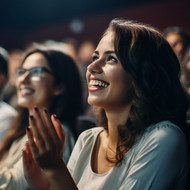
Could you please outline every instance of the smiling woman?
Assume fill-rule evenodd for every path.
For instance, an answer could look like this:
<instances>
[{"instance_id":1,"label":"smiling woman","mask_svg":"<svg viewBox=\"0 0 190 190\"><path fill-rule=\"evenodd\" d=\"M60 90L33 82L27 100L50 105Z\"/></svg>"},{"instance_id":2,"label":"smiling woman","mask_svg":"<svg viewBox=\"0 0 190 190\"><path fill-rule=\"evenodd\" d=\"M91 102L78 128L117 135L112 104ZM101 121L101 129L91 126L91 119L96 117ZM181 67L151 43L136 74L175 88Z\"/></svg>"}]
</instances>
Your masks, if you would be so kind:
<instances>
[{"instance_id":1,"label":"smiling woman","mask_svg":"<svg viewBox=\"0 0 190 190\"><path fill-rule=\"evenodd\" d=\"M54 85L54 80L55 76L53 75L53 71L49 70L51 69L49 65L47 63L46 59L43 54L37 52L32 54L25 59L24 63L21 68L17 69L16 82L17 91L18 97L18 104L23 107L28 108L30 113L30 111L34 105L37 105L43 108L44 107L48 107L48 109L56 96L58 96L63 93L64 88L62 83L56 85L56 82Z\"/></svg>"},{"instance_id":2,"label":"smiling woman","mask_svg":"<svg viewBox=\"0 0 190 190\"><path fill-rule=\"evenodd\" d=\"M62 154L63 159L67 163L74 145L75 144L76 120L82 109L82 86L79 72L75 63L68 55L54 50L41 50L37 49L28 53L25 57L20 68L16 69L16 84L19 109L19 113L13 122L11 130L5 138L2 146L0 149L0 189L15 190L24 190L28 188L28 186L24 178L22 163L22 150L24 147L26 140L25 131L29 124L28 119L29 115L33 115L33 110L34 106L39 106L39 112L45 108L51 113L56 114L61 123L61 127L66 136L64 144L64 150ZM72 73L72 76L69 74Z\"/></svg>"},{"instance_id":3,"label":"smiling woman","mask_svg":"<svg viewBox=\"0 0 190 190\"><path fill-rule=\"evenodd\" d=\"M29 144L23 152L24 170L26 178L32 189L39 189L43 185L50 189L51 186L54 190L62 190L63 188L71 190L77 189L86 190L148 190L185 190L186 186L188 170L188 162L187 145L185 135L186 114L188 107L188 100L179 80L179 74L180 68L178 59L169 44L160 33L153 28L144 24L123 19L113 19L108 28L103 35L92 56L92 62L89 66L86 74L89 91L88 102L92 105L98 107L99 117L98 119L100 127L93 128L83 132L78 139L72 153L67 166L61 158L62 149L58 150L54 150L54 144L49 141L55 142L59 146L64 139L64 135L61 131L61 126L58 120L51 116L45 111L42 114L35 110L30 118L31 129L29 127L27 133ZM46 143L52 148L43 148ZM41 142L36 144L36 139ZM38 175L38 180L33 176Z\"/></svg>"}]
</instances>

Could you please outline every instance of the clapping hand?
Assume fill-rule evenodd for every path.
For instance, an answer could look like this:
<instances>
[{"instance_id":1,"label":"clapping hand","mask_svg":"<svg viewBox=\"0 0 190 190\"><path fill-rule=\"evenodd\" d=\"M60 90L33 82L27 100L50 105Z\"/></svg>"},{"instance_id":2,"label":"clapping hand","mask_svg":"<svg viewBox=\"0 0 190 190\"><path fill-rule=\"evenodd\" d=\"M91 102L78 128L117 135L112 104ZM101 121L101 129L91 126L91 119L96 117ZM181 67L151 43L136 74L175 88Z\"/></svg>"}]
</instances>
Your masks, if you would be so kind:
<instances>
[{"instance_id":1,"label":"clapping hand","mask_svg":"<svg viewBox=\"0 0 190 190\"><path fill-rule=\"evenodd\" d=\"M33 111L33 115L30 115L29 120L29 126L26 131L27 136L29 141L26 144L26 150L23 151L23 160L25 177L31 189L40 190L49 190L51 185L54 190L62 190L62 188L76 190L77 187L73 179L62 158L63 153L64 143L65 136L61 126L61 123L56 119L55 115L50 116L45 108L41 113L37 107L35 107Z\"/></svg>"},{"instance_id":2,"label":"clapping hand","mask_svg":"<svg viewBox=\"0 0 190 190\"><path fill-rule=\"evenodd\" d=\"M45 169L56 169L63 161L62 157L65 137L60 122L56 119L55 115L50 116L46 109L45 108L41 114L39 110L36 106L34 109L33 115L30 115L29 120L29 128L26 129L32 155L35 161L39 166L40 168Z\"/></svg>"},{"instance_id":3,"label":"clapping hand","mask_svg":"<svg viewBox=\"0 0 190 190\"><path fill-rule=\"evenodd\" d=\"M27 181L31 189L35 189L45 190L50 189L50 185L48 179L46 175L46 171L57 168L63 161L62 157L65 137L60 123L55 115L50 116L45 108L41 114L39 110L36 106L32 114L29 118L29 126L26 131L28 139L25 150L23 150L23 160L24 174Z\"/></svg>"},{"instance_id":4,"label":"clapping hand","mask_svg":"<svg viewBox=\"0 0 190 190\"><path fill-rule=\"evenodd\" d=\"M44 172L36 163L33 159L32 154L30 148L29 142L27 140L26 144L26 148L23 151L23 163L24 175L27 182L30 188L30 189L35 190L48 190L50 189L50 185L48 180Z\"/></svg>"}]
</instances>

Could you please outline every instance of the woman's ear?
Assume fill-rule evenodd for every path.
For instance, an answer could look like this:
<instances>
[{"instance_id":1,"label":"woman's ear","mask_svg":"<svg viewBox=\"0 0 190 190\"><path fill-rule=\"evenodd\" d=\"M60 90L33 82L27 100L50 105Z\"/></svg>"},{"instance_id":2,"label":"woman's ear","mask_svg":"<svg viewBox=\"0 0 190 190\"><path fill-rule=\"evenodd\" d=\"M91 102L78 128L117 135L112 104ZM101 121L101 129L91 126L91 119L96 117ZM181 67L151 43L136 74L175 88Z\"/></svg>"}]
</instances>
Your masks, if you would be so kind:
<instances>
[{"instance_id":1,"label":"woman's ear","mask_svg":"<svg viewBox=\"0 0 190 190\"><path fill-rule=\"evenodd\" d=\"M58 85L57 85L54 90L54 95L57 96L63 93L64 91L64 85L62 84Z\"/></svg>"}]
</instances>

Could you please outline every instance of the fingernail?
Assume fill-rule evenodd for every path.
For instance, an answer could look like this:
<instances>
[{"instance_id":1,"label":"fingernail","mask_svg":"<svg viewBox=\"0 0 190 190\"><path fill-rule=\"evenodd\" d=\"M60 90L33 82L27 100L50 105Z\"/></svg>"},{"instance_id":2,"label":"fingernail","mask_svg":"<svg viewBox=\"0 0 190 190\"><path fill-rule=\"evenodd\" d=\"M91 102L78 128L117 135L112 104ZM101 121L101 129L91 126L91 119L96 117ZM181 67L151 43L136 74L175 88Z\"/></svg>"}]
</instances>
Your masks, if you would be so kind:
<instances>
[{"instance_id":1,"label":"fingernail","mask_svg":"<svg viewBox=\"0 0 190 190\"><path fill-rule=\"evenodd\" d=\"M58 122L59 120L56 114L53 114L54 117Z\"/></svg>"},{"instance_id":2,"label":"fingernail","mask_svg":"<svg viewBox=\"0 0 190 190\"><path fill-rule=\"evenodd\" d=\"M27 125L26 129L29 133L30 130L30 127L28 126Z\"/></svg>"},{"instance_id":3,"label":"fingernail","mask_svg":"<svg viewBox=\"0 0 190 190\"><path fill-rule=\"evenodd\" d=\"M34 110L37 111L38 111L38 109L35 105Z\"/></svg>"}]
</instances>

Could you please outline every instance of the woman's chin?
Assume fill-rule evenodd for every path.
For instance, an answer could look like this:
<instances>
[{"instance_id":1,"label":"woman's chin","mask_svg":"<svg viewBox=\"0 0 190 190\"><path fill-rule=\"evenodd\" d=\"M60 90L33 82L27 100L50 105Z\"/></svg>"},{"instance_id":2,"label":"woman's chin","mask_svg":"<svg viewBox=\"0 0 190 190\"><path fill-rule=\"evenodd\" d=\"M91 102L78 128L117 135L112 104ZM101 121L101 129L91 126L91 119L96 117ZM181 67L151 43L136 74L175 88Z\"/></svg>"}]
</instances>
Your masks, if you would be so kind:
<instances>
[{"instance_id":1,"label":"woman's chin","mask_svg":"<svg viewBox=\"0 0 190 190\"><path fill-rule=\"evenodd\" d=\"M28 109L33 105L32 103L32 105L27 102L18 102L18 106L21 107Z\"/></svg>"}]
</instances>

